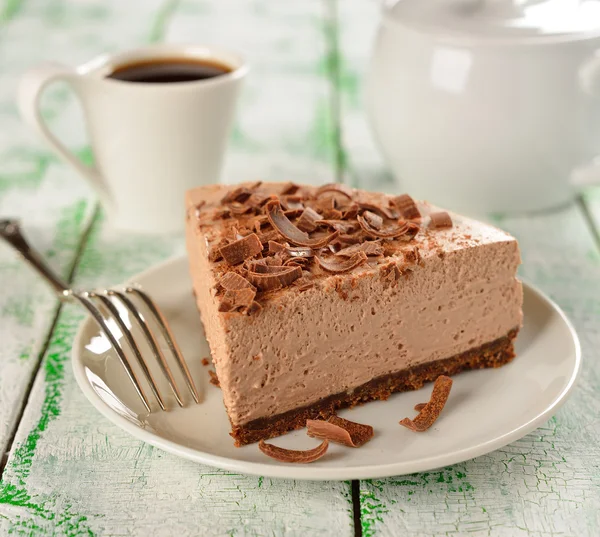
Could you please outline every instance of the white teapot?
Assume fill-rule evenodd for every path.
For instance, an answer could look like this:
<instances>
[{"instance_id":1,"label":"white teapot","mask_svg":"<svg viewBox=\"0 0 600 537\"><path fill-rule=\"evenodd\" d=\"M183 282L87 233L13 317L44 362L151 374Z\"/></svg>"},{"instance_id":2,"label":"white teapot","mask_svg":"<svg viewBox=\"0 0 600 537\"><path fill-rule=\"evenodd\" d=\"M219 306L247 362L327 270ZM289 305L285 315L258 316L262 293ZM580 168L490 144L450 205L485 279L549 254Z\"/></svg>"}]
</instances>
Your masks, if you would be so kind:
<instances>
[{"instance_id":1,"label":"white teapot","mask_svg":"<svg viewBox=\"0 0 600 537\"><path fill-rule=\"evenodd\" d=\"M600 182L600 163L592 161L600 152L600 0L401 0L385 3L367 80L367 104L374 131L385 157L404 190L413 196L467 212L496 211L520 212L550 208L571 200L579 183Z\"/></svg>"}]
</instances>

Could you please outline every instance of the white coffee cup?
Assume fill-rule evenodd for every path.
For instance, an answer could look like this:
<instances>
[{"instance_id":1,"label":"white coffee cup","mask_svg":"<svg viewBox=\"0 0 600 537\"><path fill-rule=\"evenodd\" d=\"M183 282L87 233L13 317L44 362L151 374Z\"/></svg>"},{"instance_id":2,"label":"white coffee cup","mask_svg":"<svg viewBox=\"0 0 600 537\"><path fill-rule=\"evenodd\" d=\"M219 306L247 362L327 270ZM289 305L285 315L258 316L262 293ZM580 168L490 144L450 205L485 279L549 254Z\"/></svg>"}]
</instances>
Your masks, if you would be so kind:
<instances>
[{"instance_id":1,"label":"white coffee cup","mask_svg":"<svg viewBox=\"0 0 600 537\"><path fill-rule=\"evenodd\" d=\"M104 55L74 69L56 64L45 64L25 73L18 91L19 108L25 121L43 136L59 156L72 165L94 188L107 212L109 223L119 229L150 232L182 230L184 225L183 199L185 191L199 185L218 182L226 145L233 121L235 105L242 81L248 70L247 65L239 55L215 47L191 45L156 45L112 55ZM56 81L67 82L81 101L94 156L94 166L86 166L51 133L40 114L39 103L41 94L48 85ZM228 67L230 71L215 77L192 81L161 83L130 82L106 77L122 66L167 59L215 63Z\"/></svg>"}]
</instances>

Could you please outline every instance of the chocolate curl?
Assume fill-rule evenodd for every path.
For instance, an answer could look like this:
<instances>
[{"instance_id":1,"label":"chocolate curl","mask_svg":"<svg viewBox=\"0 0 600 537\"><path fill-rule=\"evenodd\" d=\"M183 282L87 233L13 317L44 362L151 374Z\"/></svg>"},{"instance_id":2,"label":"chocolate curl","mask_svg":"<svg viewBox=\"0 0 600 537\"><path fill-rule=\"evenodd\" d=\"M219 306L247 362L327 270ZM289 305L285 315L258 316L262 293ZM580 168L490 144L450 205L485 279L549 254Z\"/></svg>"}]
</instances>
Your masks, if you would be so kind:
<instances>
[{"instance_id":1,"label":"chocolate curl","mask_svg":"<svg viewBox=\"0 0 600 537\"><path fill-rule=\"evenodd\" d=\"M300 186L295 184L292 182L286 182L288 183L284 183L281 189L279 194L282 196L285 195L294 195L300 188Z\"/></svg>"},{"instance_id":2,"label":"chocolate curl","mask_svg":"<svg viewBox=\"0 0 600 537\"><path fill-rule=\"evenodd\" d=\"M359 227L356 221L349 221L337 219L324 219L316 221L316 224L322 226L326 226L331 228L341 233L346 234L355 232Z\"/></svg>"},{"instance_id":3,"label":"chocolate curl","mask_svg":"<svg viewBox=\"0 0 600 537\"><path fill-rule=\"evenodd\" d=\"M446 403L449 396L453 381L449 377L442 375L437 378L434 385L430 401L423 406L418 415L412 420L406 417L398 423L416 432L423 432L432 426L438 418Z\"/></svg>"},{"instance_id":4,"label":"chocolate curl","mask_svg":"<svg viewBox=\"0 0 600 537\"><path fill-rule=\"evenodd\" d=\"M248 280L261 291L271 291L286 287L302 276L302 271L300 267L296 266L289 267L284 267L284 270L273 273L262 273L248 272Z\"/></svg>"},{"instance_id":5,"label":"chocolate curl","mask_svg":"<svg viewBox=\"0 0 600 537\"><path fill-rule=\"evenodd\" d=\"M359 266L367 261L367 255L362 251L357 252L347 259L343 261L335 258L329 259L325 259L317 255L315 257L319 265L325 270L332 273L342 273L347 272Z\"/></svg>"},{"instance_id":6,"label":"chocolate curl","mask_svg":"<svg viewBox=\"0 0 600 537\"><path fill-rule=\"evenodd\" d=\"M330 192L338 193L346 197L351 200L353 199L353 190L345 185L337 183L330 183L323 186L317 189L315 194L317 198L324 194Z\"/></svg>"},{"instance_id":7,"label":"chocolate curl","mask_svg":"<svg viewBox=\"0 0 600 537\"><path fill-rule=\"evenodd\" d=\"M365 220L369 223L369 225L378 230L380 230L383 226L383 218L377 214L373 212L369 211L364 211L363 215L362 215Z\"/></svg>"},{"instance_id":8,"label":"chocolate curl","mask_svg":"<svg viewBox=\"0 0 600 537\"><path fill-rule=\"evenodd\" d=\"M274 459L282 462L297 463L304 464L313 462L324 456L327 451L329 444L328 440L324 440L320 445L313 449L302 451L287 449L265 443L264 440L260 440L259 444L259 448L261 452Z\"/></svg>"},{"instance_id":9,"label":"chocolate curl","mask_svg":"<svg viewBox=\"0 0 600 537\"><path fill-rule=\"evenodd\" d=\"M285 210L304 210L303 198L302 196L292 195L287 196L282 196L280 199L281 204Z\"/></svg>"},{"instance_id":10,"label":"chocolate curl","mask_svg":"<svg viewBox=\"0 0 600 537\"><path fill-rule=\"evenodd\" d=\"M255 233L253 233L245 237L220 248L220 253L227 263L231 265L235 265L241 263L247 259L253 257L262 251L263 247L258 237Z\"/></svg>"},{"instance_id":11,"label":"chocolate curl","mask_svg":"<svg viewBox=\"0 0 600 537\"><path fill-rule=\"evenodd\" d=\"M213 385L220 388L220 383L215 371L209 370L208 373L210 377L210 381L209 382Z\"/></svg>"},{"instance_id":12,"label":"chocolate curl","mask_svg":"<svg viewBox=\"0 0 600 537\"><path fill-rule=\"evenodd\" d=\"M342 219L347 220L353 219L357 216L359 208L358 204L354 202L342 210Z\"/></svg>"},{"instance_id":13,"label":"chocolate curl","mask_svg":"<svg viewBox=\"0 0 600 537\"><path fill-rule=\"evenodd\" d=\"M340 250L336 254L337 256L346 257L350 257L356 253L362 251L368 256L380 256L384 254L384 248L379 242L367 241L367 242L352 245Z\"/></svg>"},{"instance_id":14,"label":"chocolate curl","mask_svg":"<svg viewBox=\"0 0 600 537\"><path fill-rule=\"evenodd\" d=\"M337 416L332 416L327 421L319 420L307 420L307 434L312 437L329 440L332 442L355 448L362 446L372 438L374 434L373 427L343 419Z\"/></svg>"},{"instance_id":15,"label":"chocolate curl","mask_svg":"<svg viewBox=\"0 0 600 537\"><path fill-rule=\"evenodd\" d=\"M243 203L252 195L252 191L250 189L243 187L239 187L237 188L226 193L226 194L221 200L221 204L225 205L229 203L236 202Z\"/></svg>"},{"instance_id":16,"label":"chocolate curl","mask_svg":"<svg viewBox=\"0 0 600 537\"><path fill-rule=\"evenodd\" d=\"M219 312L228 312L235 311L241 308L248 308L252 303L256 295L256 290L253 288L247 288L243 289L226 291L219 306Z\"/></svg>"},{"instance_id":17,"label":"chocolate curl","mask_svg":"<svg viewBox=\"0 0 600 537\"><path fill-rule=\"evenodd\" d=\"M325 237L311 239L308 234L302 231L291 222L283 212L279 201L271 201L266 206L266 213L269 220L274 229L281 235L291 243L298 246L302 246L314 248L320 248L325 246L338 235L338 231Z\"/></svg>"},{"instance_id":18,"label":"chocolate curl","mask_svg":"<svg viewBox=\"0 0 600 537\"><path fill-rule=\"evenodd\" d=\"M440 212L437 212L430 214L430 228L436 229L451 228L453 225L452 219L448 213L444 211Z\"/></svg>"},{"instance_id":19,"label":"chocolate curl","mask_svg":"<svg viewBox=\"0 0 600 537\"><path fill-rule=\"evenodd\" d=\"M394 197L393 202L398 209L404 218L409 219L413 219L420 218L421 216L420 212L415 202L412 197L406 194Z\"/></svg>"},{"instance_id":20,"label":"chocolate curl","mask_svg":"<svg viewBox=\"0 0 600 537\"><path fill-rule=\"evenodd\" d=\"M275 241L269 240L268 243L268 250L269 254L274 254L278 252L285 251L286 247L283 245Z\"/></svg>"},{"instance_id":21,"label":"chocolate curl","mask_svg":"<svg viewBox=\"0 0 600 537\"><path fill-rule=\"evenodd\" d=\"M234 272L226 272L221 278L218 283L221 287L227 291L239 290L247 288L255 290L254 286L246 279L242 276Z\"/></svg>"},{"instance_id":22,"label":"chocolate curl","mask_svg":"<svg viewBox=\"0 0 600 537\"><path fill-rule=\"evenodd\" d=\"M364 209L373 212L378 215L388 219L397 219L398 215L396 211L392 208L379 205L373 203L363 202L359 202L360 209Z\"/></svg>"},{"instance_id":23,"label":"chocolate curl","mask_svg":"<svg viewBox=\"0 0 600 537\"><path fill-rule=\"evenodd\" d=\"M318 226L317 221L321 220L322 216L312 208L307 207L300 216L296 224L298 228L302 231L307 232L311 232L316 230Z\"/></svg>"},{"instance_id":24,"label":"chocolate curl","mask_svg":"<svg viewBox=\"0 0 600 537\"><path fill-rule=\"evenodd\" d=\"M396 225L385 226L380 229L377 229L370 224L362 215L358 215L357 219L362 229L370 236L378 238L397 238L409 232L410 227L405 221L401 221Z\"/></svg>"}]
</instances>

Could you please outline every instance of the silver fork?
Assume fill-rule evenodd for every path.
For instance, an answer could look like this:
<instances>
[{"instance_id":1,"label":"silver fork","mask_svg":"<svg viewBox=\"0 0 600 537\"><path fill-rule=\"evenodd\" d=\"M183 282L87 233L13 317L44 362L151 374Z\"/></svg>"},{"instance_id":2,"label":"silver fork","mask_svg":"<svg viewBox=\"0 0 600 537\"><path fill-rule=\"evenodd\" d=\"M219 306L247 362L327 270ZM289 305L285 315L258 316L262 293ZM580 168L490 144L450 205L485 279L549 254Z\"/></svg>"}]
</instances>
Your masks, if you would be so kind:
<instances>
[{"instance_id":1,"label":"silver fork","mask_svg":"<svg viewBox=\"0 0 600 537\"><path fill-rule=\"evenodd\" d=\"M119 338L119 334L107 320L113 319L144 375L158 404L162 410L168 410L154 378L132 333L116 306L119 302L135 320L141 331L172 391L179 406L184 407L184 400L153 330L152 325L157 326L184 378L187 386L195 402L199 404L199 396L189 370L164 316L147 293L135 287L127 287L123 290L107 289L99 291L76 291L72 289L53 272L43 260L40 254L31 247L21 232L18 220L9 219L0 221L0 236L18 252L51 286L62 302L77 302L85 308L109 341L147 411L152 412L151 406ZM137 306L136 302L142 304L143 310Z\"/></svg>"}]
</instances>

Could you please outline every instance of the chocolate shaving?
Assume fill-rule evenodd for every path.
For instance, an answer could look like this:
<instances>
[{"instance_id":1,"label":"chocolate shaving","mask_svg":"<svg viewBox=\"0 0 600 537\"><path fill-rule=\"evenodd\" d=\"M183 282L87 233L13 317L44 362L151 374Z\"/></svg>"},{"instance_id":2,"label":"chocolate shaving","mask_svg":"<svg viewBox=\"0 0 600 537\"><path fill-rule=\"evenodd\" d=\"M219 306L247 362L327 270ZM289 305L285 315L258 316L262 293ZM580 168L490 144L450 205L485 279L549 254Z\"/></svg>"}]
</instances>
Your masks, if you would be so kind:
<instances>
[{"instance_id":1,"label":"chocolate shaving","mask_svg":"<svg viewBox=\"0 0 600 537\"><path fill-rule=\"evenodd\" d=\"M285 249L289 254L291 256L295 258L310 258L314 256L314 252L312 248L306 247L289 247Z\"/></svg>"},{"instance_id":2,"label":"chocolate shaving","mask_svg":"<svg viewBox=\"0 0 600 537\"><path fill-rule=\"evenodd\" d=\"M406 221L406 224L408 228L407 231L404 236L403 239L409 240L413 238L418 232L420 228L420 226L418 223L410 221Z\"/></svg>"},{"instance_id":3,"label":"chocolate shaving","mask_svg":"<svg viewBox=\"0 0 600 537\"><path fill-rule=\"evenodd\" d=\"M221 278L218 283L221 287L227 291L232 291L246 289L250 289L255 290L254 286L246 279L242 276L234 272L226 272Z\"/></svg>"},{"instance_id":4,"label":"chocolate shaving","mask_svg":"<svg viewBox=\"0 0 600 537\"><path fill-rule=\"evenodd\" d=\"M412 420L406 417L398 423L416 432L423 432L432 426L438 418L446 403L452 386L452 379L441 374L435 381L430 400L420 411L418 415Z\"/></svg>"},{"instance_id":5,"label":"chocolate shaving","mask_svg":"<svg viewBox=\"0 0 600 537\"><path fill-rule=\"evenodd\" d=\"M364 219L368 222L370 226L378 230L383 227L383 218L377 214L367 210L362 215Z\"/></svg>"},{"instance_id":6,"label":"chocolate shaving","mask_svg":"<svg viewBox=\"0 0 600 537\"><path fill-rule=\"evenodd\" d=\"M232 214L238 216L251 212L253 209L252 207L238 202L233 202L228 205L229 210Z\"/></svg>"},{"instance_id":7,"label":"chocolate shaving","mask_svg":"<svg viewBox=\"0 0 600 537\"><path fill-rule=\"evenodd\" d=\"M267 216L271 224L282 236L295 245L301 246L305 246L313 248L320 248L325 246L338 235L338 231L332 234L324 237L311 239L308 234L302 231L291 222L283 212L279 201L271 201L266 205Z\"/></svg>"},{"instance_id":8,"label":"chocolate shaving","mask_svg":"<svg viewBox=\"0 0 600 537\"><path fill-rule=\"evenodd\" d=\"M301 216L304 210L305 209L299 208L301 209L292 209L284 211L284 213L289 219L293 219L297 218Z\"/></svg>"},{"instance_id":9,"label":"chocolate shaving","mask_svg":"<svg viewBox=\"0 0 600 537\"><path fill-rule=\"evenodd\" d=\"M224 205L234 202L238 202L242 203L246 201L252 195L252 191L245 187L239 187L230 191L221 199L221 204Z\"/></svg>"},{"instance_id":10,"label":"chocolate shaving","mask_svg":"<svg viewBox=\"0 0 600 537\"><path fill-rule=\"evenodd\" d=\"M333 192L338 193L343 195L352 201L353 195L353 190L345 185L337 183L330 183L332 184L327 184L317 189L316 194L315 192L316 197L320 197L323 193Z\"/></svg>"},{"instance_id":11,"label":"chocolate shaving","mask_svg":"<svg viewBox=\"0 0 600 537\"><path fill-rule=\"evenodd\" d=\"M362 242L364 239L362 232L361 234L341 234L337 237L335 242L338 242L344 244L356 244Z\"/></svg>"},{"instance_id":12,"label":"chocolate shaving","mask_svg":"<svg viewBox=\"0 0 600 537\"><path fill-rule=\"evenodd\" d=\"M269 229L269 230L258 233L258 237L261 243L262 244L267 246L270 241L274 241L280 238L280 234L275 230L273 229Z\"/></svg>"},{"instance_id":13,"label":"chocolate shaving","mask_svg":"<svg viewBox=\"0 0 600 537\"><path fill-rule=\"evenodd\" d=\"M281 196L286 195L292 195L296 193L300 188L300 186L295 184L291 182L288 182L283 185L281 190L280 193Z\"/></svg>"},{"instance_id":14,"label":"chocolate shaving","mask_svg":"<svg viewBox=\"0 0 600 537\"><path fill-rule=\"evenodd\" d=\"M313 209L308 207L303 211L303 212L296 224L299 229L306 232L312 232L318 227L316 222L322 219L322 216Z\"/></svg>"},{"instance_id":15,"label":"chocolate shaving","mask_svg":"<svg viewBox=\"0 0 600 537\"><path fill-rule=\"evenodd\" d=\"M277 265L269 265L265 264L255 263L249 269L251 273L258 274L275 274L283 272L287 270L287 266Z\"/></svg>"},{"instance_id":16,"label":"chocolate shaving","mask_svg":"<svg viewBox=\"0 0 600 537\"><path fill-rule=\"evenodd\" d=\"M248 272L248 280L261 291L273 291L288 286L303 275L300 267L295 266L293 267L286 267L286 270L274 273L264 273Z\"/></svg>"},{"instance_id":17,"label":"chocolate shaving","mask_svg":"<svg viewBox=\"0 0 600 537\"><path fill-rule=\"evenodd\" d=\"M313 207L321 213L331 211L336 209L336 202L335 198L331 195L325 196L316 199L313 203Z\"/></svg>"},{"instance_id":18,"label":"chocolate shaving","mask_svg":"<svg viewBox=\"0 0 600 537\"><path fill-rule=\"evenodd\" d=\"M271 240L269 241L268 242L268 249L269 253L273 253L273 254L278 252L285 251L286 247L283 245L277 242Z\"/></svg>"},{"instance_id":19,"label":"chocolate shaving","mask_svg":"<svg viewBox=\"0 0 600 537\"><path fill-rule=\"evenodd\" d=\"M415 411L420 412L428 404L426 403L419 403L415 405L414 408Z\"/></svg>"},{"instance_id":20,"label":"chocolate shaving","mask_svg":"<svg viewBox=\"0 0 600 537\"><path fill-rule=\"evenodd\" d=\"M253 288L244 288L246 289L230 290L226 291L219 306L219 312L228 312L235 311L241 308L248 308L253 301L256 295L256 290Z\"/></svg>"},{"instance_id":21,"label":"chocolate shaving","mask_svg":"<svg viewBox=\"0 0 600 537\"><path fill-rule=\"evenodd\" d=\"M319 226L326 226L345 234L351 233L357 230L358 226L356 222L342 220L338 219L334 220L327 219L323 219L316 222Z\"/></svg>"},{"instance_id":22,"label":"chocolate shaving","mask_svg":"<svg viewBox=\"0 0 600 537\"><path fill-rule=\"evenodd\" d=\"M322 212L322 219L327 220L341 220L343 215L342 211L339 210L334 208L325 208Z\"/></svg>"},{"instance_id":23,"label":"chocolate shaving","mask_svg":"<svg viewBox=\"0 0 600 537\"><path fill-rule=\"evenodd\" d=\"M306 267L306 266L311 264L312 260L308 258L297 257L295 258L290 258L285 261L283 265L287 267L292 266Z\"/></svg>"},{"instance_id":24,"label":"chocolate shaving","mask_svg":"<svg viewBox=\"0 0 600 537\"><path fill-rule=\"evenodd\" d=\"M442 212L437 212L430 214L430 227L434 229L451 228L453 225L452 219L448 213L444 211L440 211Z\"/></svg>"},{"instance_id":25,"label":"chocolate shaving","mask_svg":"<svg viewBox=\"0 0 600 537\"><path fill-rule=\"evenodd\" d=\"M314 287L314 283L310 277L306 276L302 276L302 277L295 281L294 284L300 292L302 292Z\"/></svg>"},{"instance_id":26,"label":"chocolate shaving","mask_svg":"<svg viewBox=\"0 0 600 537\"><path fill-rule=\"evenodd\" d=\"M359 202L360 209L364 209L373 212L378 215L388 219L397 219L398 215L396 211L391 208L376 204L367 202Z\"/></svg>"},{"instance_id":27,"label":"chocolate shaving","mask_svg":"<svg viewBox=\"0 0 600 537\"><path fill-rule=\"evenodd\" d=\"M208 366L209 364L210 363L208 358L204 357L205 358L202 358L201 362L203 366Z\"/></svg>"},{"instance_id":28,"label":"chocolate shaving","mask_svg":"<svg viewBox=\"0 0 600 537\"><path fill-rule=\"evenodd\" d=\"M254 232L260 233L263 225L270 225L266 216L262 215L255 218L252 223L252 228L256 231Z\"/></svg>"},{"instance_id":29,"label":"chocolate shaving","mask_svg":"<svg viewBox=\"0 0 600 537\"><path fill-rule=\"evenodd\" d=\"M354 203L351 204L347 207L343 209L342 214L342 219L346 219L347 220L356 218L359 208L358 204Z\"/></svg>"},{"instance_id":30,"label":"chocolate shaving","mask_svg":"<svg viewBox=\"0 0 600 537\"><path fill-rule=\"evenodd\" d=\"M214 216L215 219L226 219L230 218L231 214L231 212L229 208L222 208L215 211Z\"/></svg>"},{"instance_id":31,"label":"chocolate shaving","mask_svg":"<svg viewBox=\"0 0 600 537\"><path fill-rule=\"evenodd\" d=\"M317 255L315 257L318 263L324 270L334 273L340 273L347 272L363 264L367 260L367 256L363 250L355 253L350 257L344 261L334 258L325 259Z\"/></svg>"},{"instance_id":32,"label":"chocolate shaving","mask_svg":"<svg viewBox=\"0 0 600 537\"><path fill-rule=\"evenodd\" d=\"M225 261L231 265L239 264L249 258L253 257L262 251L263 247L259 238L255 233L253 233L245 237L220 248L220 252Z\"/></svg>"},{"instance_id":33,"label":"chocolate shaving","mask_svg":"<svg viewBox=\"0 0 600 537\"><path fill-rule=\"evenodd\" d=\"M292 195L287 196L283 196L279 199L284 209L289 210L304 210L303 198L302 196Z\"/></svg>"},{"instance_id":34,"label":"chocolate shaving","mask_svg":"<svg viewBox=\"0 0 600 537\"><path fill-rule=\"evenodd\" d=\"M265 443L263 439L259 441L259 450L269 457L282 462L297 463L311 463L323 457L327 451L329 442L325 439L320 445L313 449L303 451L287 449Z\"/></svg>"},{"instance_id":35,"label":"chocolate shaving","mask_svg":"<svg viewBox=\"0 0 600 537\"><path fill-rule=\"evenodd\" d=\"M399 221L398 225L391 225L383 227L379 229L374 228L362 215L358 215L357 219L362 229L370 236L380 238L396 238L403 235L409 231L409 227L407 223L403 221Z\"/></svg>"},{"instance_id":36,"label":"chocolate shaving","mask_svg":"<svg viewBox=\"0 0 600 537\"><path fill-rule=\"evenodd\" d=\"M269 201L273 199L279 199L276 195L271 194L271 195L253 193L247 201L246 204L252 208L257 209L263 206Z\"/></svg>"},{"instance_id":37,"label":"chocolate shaving","mask_svg":"<svg viewBox=\"0 0 600 537\"><path fill-rule=\"evenodd\" d=\"M215 386L220 388L220 383L218 378L215 372L211 370L209 370L208 373L210 377L210 383Z\"/></svg>"},{"instance_id":38,"label":"chocolate shaving","mask_svg":"<svg viewBox=\"0 0 600 537\"><path fill-rule=\"evenodd\" d=\"M227 240L223 238L213 247L211 247L208 253L208 259L212 262L216 262L222 259L222 256L220 250L222 247L228 244Z\"/></svg>"},{"instance_id":39,"label":"chocolate shaving","mask_svg":"<svg viewBox=\"0 0 600 537\"><path fill-rule=\"evenodd\" d=\"M394 198L393 201L394 205L398 208L404 218L409 219L413 219L420 218L421 214L413 198L406 194L404 194Z\"/></svg>"},{"instance_id":40,"label":"chocolate shaving","mask_svg":"<svg viewBox=\"0 0 600 537\"><path fill-rule=\"evenodd\" d=\"M336 255L346 257L350 257L357 252L362 251L368 256L380 256L384 254L384 249L382 245L378 242L369 241L359 244L355 244L347 247L337 252Z\"/></svg>"},{"instance_id":41,"label":"chocolate shaving","mask_svg":"<svg viewBox=\"0 0 600 537\"><path fill-rule=\"evenodd\" d=\"M374 434L373 427L367 425L354 422L335 416L331 416L327 421L321 420L307 420L306 424L308 436L316 438L324 439L350 447L356 448L360 447L370 440Z\"/></svg>"},{"instance_id":42,"label":"chocolate shaving","mask_svg":"<svg viewBox=\"0 0 600 537\"><path fill-rule=\"evenodd\" d=\"M405 263L409 265L418 265L421 261L420 249L416 246L402 251Z\"/></svg>"}]
</instances>

